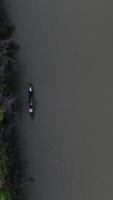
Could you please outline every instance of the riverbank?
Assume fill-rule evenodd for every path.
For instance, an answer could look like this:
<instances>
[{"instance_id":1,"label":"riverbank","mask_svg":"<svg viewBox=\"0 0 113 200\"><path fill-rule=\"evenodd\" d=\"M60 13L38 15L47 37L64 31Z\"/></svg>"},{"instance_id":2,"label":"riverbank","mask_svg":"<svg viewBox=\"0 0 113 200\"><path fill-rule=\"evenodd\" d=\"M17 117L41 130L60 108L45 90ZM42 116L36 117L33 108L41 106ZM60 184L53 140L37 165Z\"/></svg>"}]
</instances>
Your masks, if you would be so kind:
<instances>
[{"instance_id":1,"label":"riverbank","mask_svg":"<svg viewBox=\"0 0 113 200\"><path fill-rule=\"evenodd\" d=\"M23 166L21 160L20 152L18 144L18 133L16 125L16 118L18 111L17 85L18 80L17 79L17 72L16 55L19 49L19 47L15 42L13 38L14 29L15 29L13 25L11 24L5 11L4 3L0 0L0 199L5 200L18 200L22 199L22 195L23 173Z\"/></svg>"}]
</instances>

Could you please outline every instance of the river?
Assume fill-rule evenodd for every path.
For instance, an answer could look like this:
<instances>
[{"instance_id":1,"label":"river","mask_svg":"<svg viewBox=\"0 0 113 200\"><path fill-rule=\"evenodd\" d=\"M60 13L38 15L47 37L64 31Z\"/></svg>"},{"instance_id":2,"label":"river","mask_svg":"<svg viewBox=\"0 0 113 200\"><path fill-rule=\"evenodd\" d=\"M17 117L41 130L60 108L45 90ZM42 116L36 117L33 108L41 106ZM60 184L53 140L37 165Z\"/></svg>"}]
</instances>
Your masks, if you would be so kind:
<instances>
[{"instance_id":1,"label":"river","mask_svg":"<svg viewBox=\"0 0 113 200\"><path fill-rule=\"evenodd\" d=\"M29 163L27 169L27 174L34 178L34 182L25 186L26 194L28 200L105 200L113 200L113 5L112 1L92 0L26 0L8 0L8 6L10 13L12 22L16 25L16 31L15 36L16 40L21 46L19 57L21 65L22 77L20 89L22 94L22 116L20 128L20 134L22 138L23 155ZM37 107L34 120L29 117L27 110L27 87L30 80L33 83Z\"/></svg>"}]
</instances>

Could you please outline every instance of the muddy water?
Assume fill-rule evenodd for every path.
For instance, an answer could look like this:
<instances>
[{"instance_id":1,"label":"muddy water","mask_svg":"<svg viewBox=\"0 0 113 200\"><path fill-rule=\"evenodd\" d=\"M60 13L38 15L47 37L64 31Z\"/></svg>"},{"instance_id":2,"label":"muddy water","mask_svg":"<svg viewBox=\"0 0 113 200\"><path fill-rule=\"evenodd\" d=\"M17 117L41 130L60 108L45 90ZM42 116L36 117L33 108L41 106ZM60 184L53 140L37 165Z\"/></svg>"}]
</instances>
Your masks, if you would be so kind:
<instances>
[{"instance_id":1,"label":"muddy water","mask_svg":"<svg viewBox=\"0 0 113 200\"><path fill-rule=\"evenodd\" d=\"M22 116L20 130L23 143L23 155L29 162L27 170L27 174L35 179L34 183L26 185L26 194L28 200L76 200L100 200L113 199L113 104L113 16L113 4L110 0L106 1L80 0L73 1L63 0L9 0L9 5L12 20L16 26L16 39L22 47L19 55L21 64L22 76L21 88L22 98ZM31 120L27 112L27 85L29 81L33 82L37 107L34 120Z\"/></svg>"}]
</instances>

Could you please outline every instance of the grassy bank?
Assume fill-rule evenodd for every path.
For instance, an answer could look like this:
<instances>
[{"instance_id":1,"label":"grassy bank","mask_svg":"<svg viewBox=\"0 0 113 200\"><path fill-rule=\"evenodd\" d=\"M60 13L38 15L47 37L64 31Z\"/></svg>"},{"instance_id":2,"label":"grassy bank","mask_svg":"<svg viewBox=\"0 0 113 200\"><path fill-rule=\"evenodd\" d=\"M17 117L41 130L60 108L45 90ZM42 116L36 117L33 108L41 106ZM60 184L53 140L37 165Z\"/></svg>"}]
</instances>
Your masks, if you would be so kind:
<instances>
[{"instance_id":1,"label":"grassy bank","mask_svg":"<svg viewBox=\"0 0 113 200\"><path fill-rule=\"evenodd\" d=\"M16 138L17 134L16 131L16 127L15 122L17 111L17 104L16 91L14 85L16 84L15 81L15 76L17 68L16 63L16 54L19 48L18 46L13 39L14 26L9 22L7 15L5 11L3 2L0 0L0 200L15 200L22 199L22 169Z\"/></svg>"}]
</instances>

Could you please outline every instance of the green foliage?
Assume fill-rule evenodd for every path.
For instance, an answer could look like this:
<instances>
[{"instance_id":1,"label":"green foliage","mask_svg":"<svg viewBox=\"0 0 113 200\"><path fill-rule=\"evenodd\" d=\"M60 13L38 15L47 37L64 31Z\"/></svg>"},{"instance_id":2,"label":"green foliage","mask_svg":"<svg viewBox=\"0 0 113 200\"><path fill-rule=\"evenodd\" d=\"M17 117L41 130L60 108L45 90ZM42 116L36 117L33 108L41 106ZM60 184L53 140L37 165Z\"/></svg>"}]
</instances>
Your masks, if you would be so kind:
<instances>
[{"instance_id":1,"label":"green foliage","mask_svg":"<svg viewBox=\"0 0 113 200\"><path fill-rule=\"evenodd\" d=\"M4 95L3 94L5 88L5 84L0 83L0 95Z\"/></svg>"},{"instance_id":2,"label":"green foliage","mask_svg":"<svg viewBox=\"0 0 113 200\"><path fill-rule=\"evenodd\" d=\"M12 200L12 196L10 191L4 189L0 189L0 200Z\"/></svg>"},{"instance_id":3,"label":"green foliage","mask_svg":"<svg viewBox=\"0 0 113 200\"><path fill-rule=\"evenodd\" d=\"M8 98L13 94L17 92L13 89L16 83L16 78L15 76L17 68L15 60L16 56L15 57L17 50L18 52L19 47L20 46L16 45L12 37L12 33L13 33L15 27L10 24L5 11L4 6L4 0L0 0L0 98L0 111L0 143L1 141L0 148L0 200L20 200L21 196L20 192L22 187L21 188L22 171L20 165L19 167L19 162L15 146L15 135L13 135L13 131L12 131L14 127L14 123L14 119L12 116L11 109L8 110L9 106L11 106L11 103L14 102L15 97L12 97L12 101L10 102Z\"/></svg>"},{"instance_id":4,"label":"green foliage","mask_svg":"<svg viewBox=\"0 0 113 200\"><path fill-rule=\"evenodd\" d=\"M3 183L4 182L8 174L7 168L6 165L7 159L8 161L7 154L7 145L3 144L1 144L0 147L0 179Z\"/></svg>"},{"instance_id":5,"label":"green foliage","mask_svg":"<svg viewBox=\"0 0 113 200\"><path fill-rule=\"evenodd\" d=\"M4 118L6 109L4 105L0 105L0 122L2 122Z\"/></svg>"}]
</instances>

